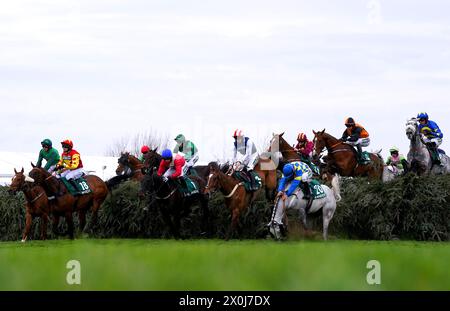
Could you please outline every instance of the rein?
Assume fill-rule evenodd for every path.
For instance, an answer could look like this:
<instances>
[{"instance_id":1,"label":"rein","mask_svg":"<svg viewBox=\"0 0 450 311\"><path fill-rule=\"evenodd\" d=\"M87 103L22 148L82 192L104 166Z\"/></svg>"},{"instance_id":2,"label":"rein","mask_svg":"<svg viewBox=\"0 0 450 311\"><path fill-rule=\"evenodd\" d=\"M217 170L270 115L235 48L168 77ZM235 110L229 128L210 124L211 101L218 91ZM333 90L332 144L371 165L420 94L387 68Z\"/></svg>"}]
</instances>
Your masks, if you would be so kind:
<instances>
[{"instance_id":1,"label":"rein","mask_svg":"<svg viewBox=\"0 0 450 311\"><path fill-rule=\"evenodd\" d=\"M45 192L41 192L38 196L28 203L32 204L33 203L43 196Z\"/></svg>"},{"instance_id":2,"label":"rein","mask_svg":"<svg viewBox=\"0 0 450 311\"><path fill-rule=\"evenodd\" d=\"M235 193L239 186L241 186L245 183L242 182L237 184L236 184L232 191L229 195L223 196L226 198L231 198Z\"/></svg>"}]
</instances>

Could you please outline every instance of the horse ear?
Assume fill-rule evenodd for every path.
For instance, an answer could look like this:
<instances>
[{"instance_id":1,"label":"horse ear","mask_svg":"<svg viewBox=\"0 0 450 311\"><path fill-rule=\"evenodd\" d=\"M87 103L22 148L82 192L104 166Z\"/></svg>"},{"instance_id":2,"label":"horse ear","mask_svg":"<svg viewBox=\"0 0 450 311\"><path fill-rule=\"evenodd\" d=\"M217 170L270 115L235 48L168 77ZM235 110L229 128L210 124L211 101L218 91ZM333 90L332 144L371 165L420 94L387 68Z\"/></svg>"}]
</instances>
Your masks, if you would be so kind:
<instances>
[{"instance_id":1,"label":"horse ear","mask_svg":"<svg viewBox=\"0 0 450 311\"><path fill-rule=\"evenodd\" d=\"M21 172L23 175L24 171L24 168L22 167Z\"/></svg>"},{"instance_id":2,"label":"horse ear","mask_svg":"<svg viewBox=\"0 0 450 311\"><path fill-rule=\"evenodd\" d=\"M18 173L14 167L14 171L16 175Z\"/></svg>"},{"instance_id":3,"label":"horse ear","mask_svg":"<svg viewBox=\"0 0 450 311\"><path fill-rule=\"evenodd\" d=\"M321 133L322 134L326 133L325 132L325 127Z\"/></svg>"},{"instance_id":4,"label":"horse ear","mask_svg":"<svg viewBox=\"0 0 450 311\"><path fill-rule=\"evenodd\" d=\"M282 137L285 133L286 132L283 132L278 136Z\"/></svg>"},{"instance_id":5,"label":"horse ear","mask_svg":"<svg viewBox=\"0 0 450 311\"><path fill-rule=\"evenodd\" d=\"M34 169L36 167L33 162L31 162L31 165Z\"/></svg>"},{"instance_id":6,"label":"horse ear","mask_svg":"<svg viewBox=\"0 0 450 311\"><path fill-rule=\"evenodd\" d=\"M314 130L312 130L313 134L316 135L318 133Z\"/></svg>"},{"instance_id":7,"label":"horse ear","mask_svg":"<svg viewBox=\"0 0 450 311\"><path fill-rule=\"evenodd\" d=\"M158 147L156 147L153 151L153 153L156 153L158 149Z\"/></svg>"}]
</instances>

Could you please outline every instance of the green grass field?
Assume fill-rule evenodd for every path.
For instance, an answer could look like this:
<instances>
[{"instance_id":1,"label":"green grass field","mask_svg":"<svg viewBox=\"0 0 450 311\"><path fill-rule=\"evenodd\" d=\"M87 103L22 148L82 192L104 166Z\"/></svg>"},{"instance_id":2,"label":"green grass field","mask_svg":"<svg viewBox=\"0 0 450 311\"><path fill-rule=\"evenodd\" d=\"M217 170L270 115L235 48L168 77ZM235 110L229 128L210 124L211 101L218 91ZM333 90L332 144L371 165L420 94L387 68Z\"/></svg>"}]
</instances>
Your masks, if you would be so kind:
<instances>
[{"instance_id":1,"label":"green grass field","mask_svg":"<svg viewBox=\"0 0 450 311\"><path fill-rule=\"evenodd\" d=\"M241 241L199 240L178 241L172 240L100 240L83 239L74 241L64 240L21 243L17 242L0 243L0 290L276 290L450 290L450 243L389 242L341 241L292 241L280 243L269 241ZM369 271L366 267L367 262L374 259L381 263L381 285L367 285L366 276ZM81 285L68 285L65 278L69 270L66 265L69 260L78 260L81 265Z\"/></svg>"}]
</instances>

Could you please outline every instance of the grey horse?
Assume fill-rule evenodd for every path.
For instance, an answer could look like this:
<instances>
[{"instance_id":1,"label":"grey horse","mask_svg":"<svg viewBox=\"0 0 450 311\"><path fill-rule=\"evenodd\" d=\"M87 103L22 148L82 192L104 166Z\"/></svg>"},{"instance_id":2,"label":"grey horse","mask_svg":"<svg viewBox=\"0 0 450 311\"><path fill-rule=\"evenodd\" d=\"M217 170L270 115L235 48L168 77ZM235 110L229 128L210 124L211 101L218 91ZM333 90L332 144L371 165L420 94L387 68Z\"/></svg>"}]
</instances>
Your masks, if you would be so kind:
<instances>
[{"instance_id":1,"label":"grey horse","mask_svg":"<svg viewBox=\"0 0 450 311\"><path fill-rule=\"evenodd\" d=\"M270 223L268 225L270 232L275 239L280 240L283 235L283 229L286 229L283 220L287 209L292 209L297 210L304 227L307 229L306 210L307 200L303 199L303 193L300 188L297 192L283 201L282 199L278 199L275 204ZM328 227L336 209L337 202L341 200L340 191L340 178L337 174L333 176L331 189L325 185L321 185L326 195L324 198L314 200L308 213L313 213L322 209L323 217L323 237L326 241L328 237ZM287 186L287 189L290 185L290 182Z\"/></svg>"},{"instance_id":2,"label":"grey horse","mask_svg":"<svg viewBox=\"0 0 450 311\"><path fill-rule=\"evenodd\" d=\"M450 173L450 159L447 155L441 154L441 165L433 165L431 157L426 145L422 142L420 134L418 130L418 124L416 118L412 118L406 122L406 135L410 141L410 149L407 156L407 159L411 166L411 171L412 171L420 175L431 173L434 174L446 174Z\"/></svg>"}]
</instances>

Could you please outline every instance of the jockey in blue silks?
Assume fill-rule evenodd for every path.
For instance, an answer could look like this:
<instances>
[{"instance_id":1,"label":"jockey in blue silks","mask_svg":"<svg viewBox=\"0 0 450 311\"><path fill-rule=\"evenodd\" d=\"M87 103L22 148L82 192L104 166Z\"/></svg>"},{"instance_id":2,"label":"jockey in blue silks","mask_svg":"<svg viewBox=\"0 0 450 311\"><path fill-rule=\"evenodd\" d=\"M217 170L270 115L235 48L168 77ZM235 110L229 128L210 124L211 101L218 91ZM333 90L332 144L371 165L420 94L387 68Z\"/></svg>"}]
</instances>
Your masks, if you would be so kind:
<instances>
[{"instance_id":1,"label":"jockey in blue silks","mask_svg":"<svg viewBox=\"0 0 450 311\"><path fill-rule=\"evenodd\" d=\"M425 145L426 145L432 156L433 164L441 165L439 154L438 146L442 144L443 133L441 131L438 125L433 121L429 120L428 113L422 112L418 114L417 118L419 122L418 130L421 135L421 139Z\"/></svg>"},{"instance_id":2,"label":"jockey in blue silks","mask_svg":"<svg viewBox=\"0 0 450 311\"><path fill-rule=\"evenodd\" d=\"M304 191L304 199L311 200L311 193L310 189L309 184L313 175L312 171L308 165L299 161L286 164L283 168L283 176L279 182L278 191L278 195L284 198L284 194L288 197L292 195L300 184L304 185L303 189ZM285 194L285 191L286 183L292 180L291 184L289 188Z\"/></svg>"}]
</instances>

